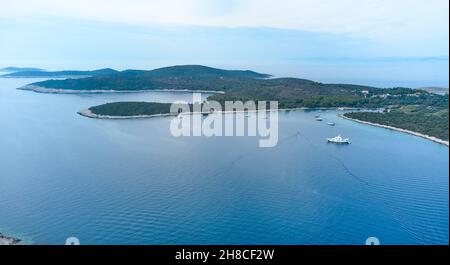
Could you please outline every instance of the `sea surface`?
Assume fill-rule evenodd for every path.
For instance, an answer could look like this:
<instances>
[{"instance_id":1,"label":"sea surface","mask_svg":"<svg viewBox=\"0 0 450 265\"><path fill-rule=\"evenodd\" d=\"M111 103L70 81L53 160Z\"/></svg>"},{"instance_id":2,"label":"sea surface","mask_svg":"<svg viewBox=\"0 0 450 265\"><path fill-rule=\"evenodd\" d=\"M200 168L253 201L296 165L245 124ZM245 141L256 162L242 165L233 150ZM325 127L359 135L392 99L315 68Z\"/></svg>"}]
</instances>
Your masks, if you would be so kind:
<instances>
[{"instance_id":1,"label":"sea surface","mask_svg":"<svg viewBox=\"0 0 450 265\"><path fill-rule=\"evenodd\" d=\"M76 236L82 244L364 244L367 237L377 237L382 244L449 244L449 147L410 135L351 122L338 117L339 111L292 111L279 113L279 142L275 148L259 148L257 137L173 137L169 131L170 117L132 120L97 120L79 116L76 111L103 103L118 101L145 101L172 102L176 100L192 100L192 94L163 92L108 94L45 94L19 90L15 88L43 79L0 79L0 233L18 237L31 244L64 244L67 237ZM328 145L325 139L339 134L352 138L352 144L347 146ZM315 115L322 115L324 122L315 121ZM332 120L337 126L327 126Z\"/></svg>"}]
</instances>

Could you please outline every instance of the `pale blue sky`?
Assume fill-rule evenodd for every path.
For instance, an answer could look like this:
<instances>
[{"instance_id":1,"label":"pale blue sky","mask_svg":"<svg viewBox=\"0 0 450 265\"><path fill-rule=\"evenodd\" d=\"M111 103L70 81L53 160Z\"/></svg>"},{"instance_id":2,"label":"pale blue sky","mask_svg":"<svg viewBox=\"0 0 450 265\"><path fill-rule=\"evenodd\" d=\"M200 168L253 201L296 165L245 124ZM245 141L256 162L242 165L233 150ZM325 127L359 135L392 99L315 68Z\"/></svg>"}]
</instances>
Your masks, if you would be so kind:
<instances>
[{"instance_id":1,"label":"pale blue sky","mask_svg":"<svg viewBox=\"0 0 450 265\"><path fill-rule=\"evenodd\" d=\"M448 0L296 0L273 1L268 0L212 1L200 0L140 1L71 0L61 1L44 0L12 1L0 0L0 66L33 66L53 69L68 68L92 69L101 67L128 68L152 68L176 64L204 64L217 67L255 69L281 76L295 76L330 82L355 82L385 86L397 85L408 85L412 86L433 85L448 86L448 53L449 47L448 24Z\"/></svg>"}]
</instances>

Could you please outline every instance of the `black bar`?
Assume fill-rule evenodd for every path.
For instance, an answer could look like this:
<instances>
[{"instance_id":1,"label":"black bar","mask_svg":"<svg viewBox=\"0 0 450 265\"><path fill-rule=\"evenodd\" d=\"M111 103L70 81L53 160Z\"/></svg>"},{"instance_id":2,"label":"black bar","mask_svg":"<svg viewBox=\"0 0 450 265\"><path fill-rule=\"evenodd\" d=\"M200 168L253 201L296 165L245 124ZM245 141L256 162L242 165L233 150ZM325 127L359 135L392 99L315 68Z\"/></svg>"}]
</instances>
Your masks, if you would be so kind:
<instances>
[{"instance_id":1,"label":"black bar","mask_svg":"<svg viewBox=\"0 0 450 265\"><path fill-rule=\"evenodd\" d=\"M233 246L209 246L187 245L165 246L82 246L0 246L0 258L10 257L17 261L33 258L40 259L49 259L64 262L108 261L117 262L143 261L143 264L155 264L184 264L278 264L290 261L297 261L301 264L311 264L328 260L364 264L368 262L384 263L395 260L409 261L416 262L421 261L428 262L440 259L447 260L449 256L448 251L449 246L263 246L259 245L255 246L246 245L242 246L237 245ZM209 252L207 260L200 259L198 254L196 259L176 259L177 252L183 251L191 253ZM273 258L257 259L263 257L259 253L273 250ZM222 252L230 254L224 259L220 259ZM239 257L235 256L238 250L242 251ZM242 256L244 249L246 254Z\"/></svg>"}]
</instances>

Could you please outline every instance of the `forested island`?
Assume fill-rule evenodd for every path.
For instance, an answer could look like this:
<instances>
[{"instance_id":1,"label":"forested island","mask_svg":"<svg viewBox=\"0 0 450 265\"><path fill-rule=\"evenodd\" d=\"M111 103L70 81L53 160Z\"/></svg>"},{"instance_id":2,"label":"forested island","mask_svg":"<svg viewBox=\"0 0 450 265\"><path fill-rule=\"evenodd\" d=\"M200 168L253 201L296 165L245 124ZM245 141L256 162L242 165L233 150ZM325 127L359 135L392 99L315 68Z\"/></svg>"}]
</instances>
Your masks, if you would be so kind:
<instances>
[{"instance_id":1,"label":"forested island","mask_svg":"<svg viewBox=\"0 0 450 265\"><path fill-rule=\"evenodd\" d=\"M368 86L345 84L326 84L309 80L296 78L274 78L270 75L252 71L226 70L197 65L182 65L149 70L132 70L118 71L110 69L99 70L90 77L59 80L50 80L33 83L23 88L40 92L62 93L111 92L129 92L159 90L179 90L224 92L212 95L207 99L221 102L228 101L244 101L277 100L280 109L307 108L337 108L341 107L358 108L381 108L387 110L383 113L359 112L346 114L347 117L414 131L442 139L448 140L448 94L444 95L435 94L424 90L400 87L394 88L379 88ZM81 114L86 116L97 117L107 116L114 117L142 117L165 114L170 114L168 105L157 103L135 102L119 102L93 107Z\"/></svg>"},{"instance_id":2,"label":"forested island","mask_svg":"<svg viewBox=\"0 0 450 265\"><path fill-rule=\"evenodd\" d=\"M106 118L104 119L113 118L141 118L146 117L157 116L176 115L177 113L170 114L170 103L164 103L142 102L116 102L112 103L108 103L97 106L91 107L86 110L82 110L78 112L79 114L87 117L96 118Z\"/></svg>"}]
</instances>

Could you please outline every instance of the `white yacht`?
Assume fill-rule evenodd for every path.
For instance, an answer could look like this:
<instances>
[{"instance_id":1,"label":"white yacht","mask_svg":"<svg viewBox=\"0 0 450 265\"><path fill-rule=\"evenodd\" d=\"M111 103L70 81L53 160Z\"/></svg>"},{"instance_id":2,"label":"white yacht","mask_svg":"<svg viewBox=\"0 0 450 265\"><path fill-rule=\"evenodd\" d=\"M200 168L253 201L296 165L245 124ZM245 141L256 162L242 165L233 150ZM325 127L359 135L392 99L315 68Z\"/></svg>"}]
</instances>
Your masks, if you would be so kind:
<instances>
[{"instance_id":1,"label":"white yacht","mask_svg":"<svg viewBox=\"0 0 450 265\"><path fill-rule=\"evenodd\" d=\"M332 138L327 138L327 141L331 143L344 144L349 144L351 143L349 138L344 138L340 135L337 136Z\"/></svg>"},{"instance_id":2,"label":"white yacht","mask_svg":"<svg viewBox=\"0 0 450 265\"><path fill-rule=\"evenodd\" d=\"M316 117L316 121L323 121L323 118L319 117Z\"/></svg>"},{"instance_id":3,"label":"white yacht","mask_svg":"<svg viewBox=\"0 0 450 265\"><path fill-rule=\"evenodd\" d=\"M333 122L328 122L327 124L331 126L335 126L335 123Z\"/></svg>"}]
</instances>

